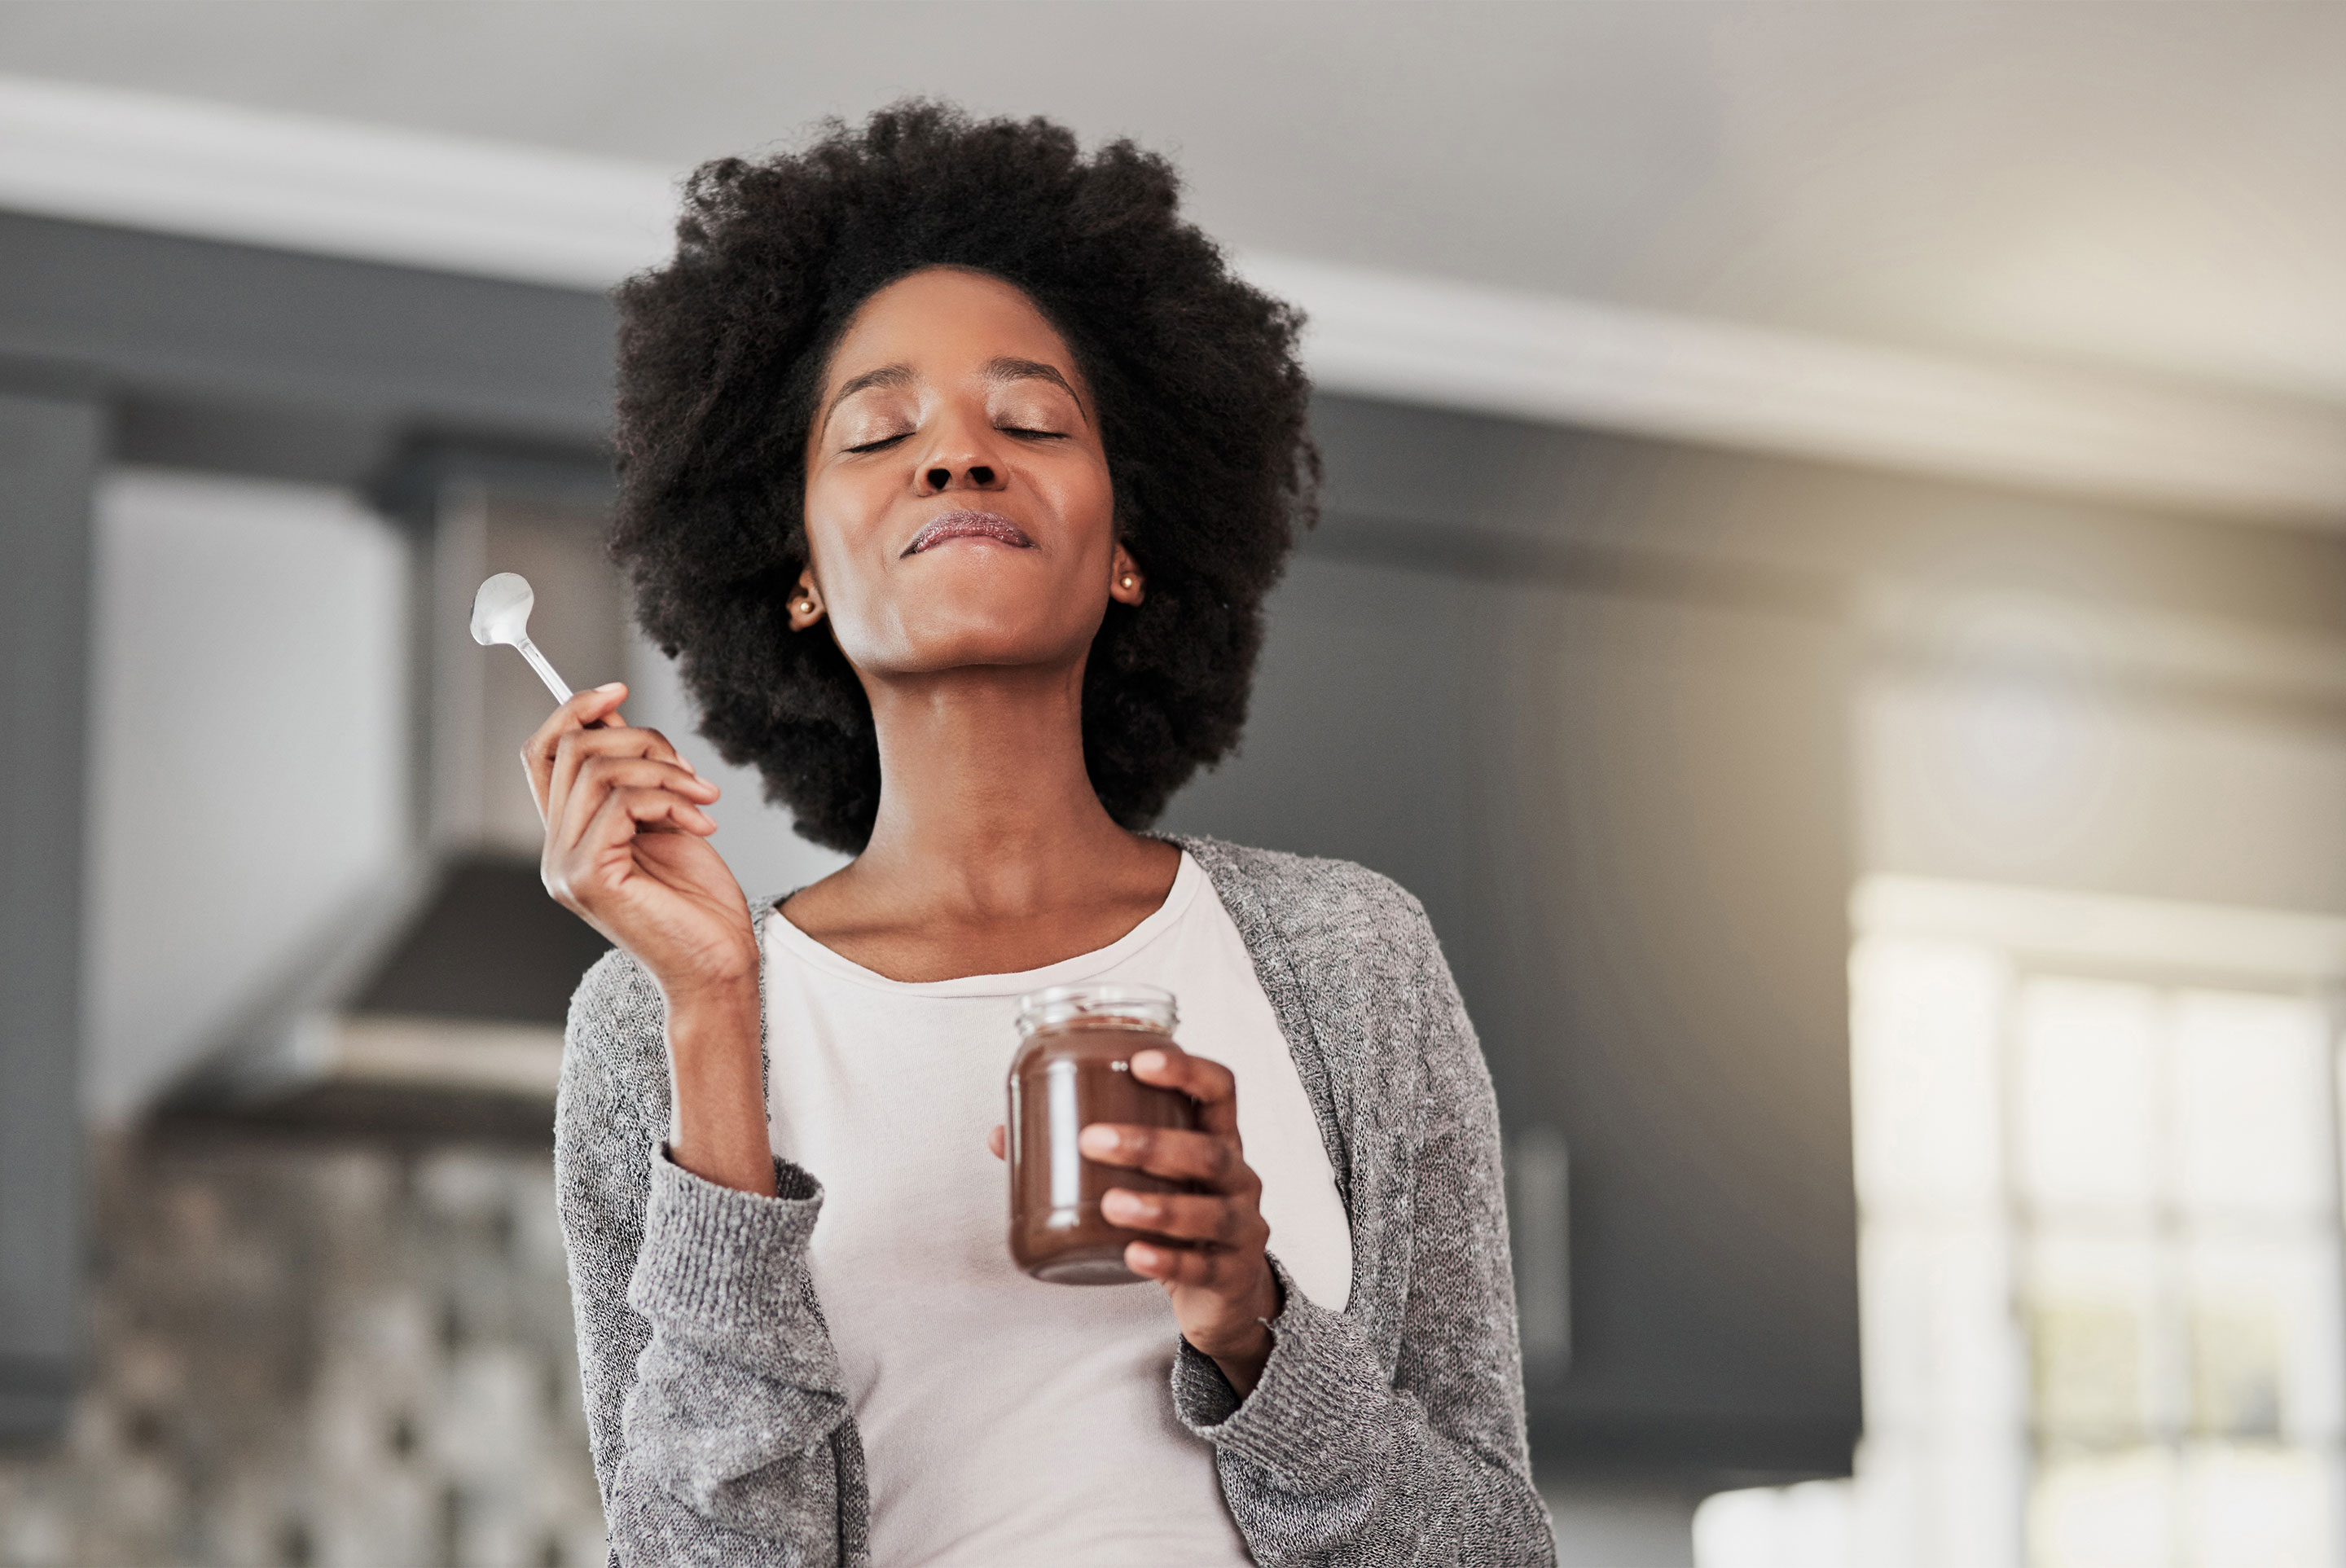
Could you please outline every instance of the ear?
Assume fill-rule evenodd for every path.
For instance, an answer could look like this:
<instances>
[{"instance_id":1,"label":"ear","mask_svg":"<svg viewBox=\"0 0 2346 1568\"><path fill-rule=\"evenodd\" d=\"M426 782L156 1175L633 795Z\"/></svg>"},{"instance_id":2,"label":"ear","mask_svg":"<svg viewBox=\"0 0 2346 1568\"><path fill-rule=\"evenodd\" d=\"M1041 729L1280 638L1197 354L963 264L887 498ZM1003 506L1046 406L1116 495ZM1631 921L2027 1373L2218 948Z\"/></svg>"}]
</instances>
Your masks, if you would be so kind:
<instances>
[{"instance_id":1,"label":"ear","mask_svg":"<svg viewBox=\"0 0 2346 1568\"><path fill-rule=\"evenodd\" d=\"M1137 606L1144 600L1145 584L1143 576L1128 552L1122 545L1117 545L1112 555L1109 596L1112 600L1129 606Z\"/></svg>"},{"instance_id":2,"label":"ear","mask_svg":"<svg viewBox=\"0 0 2346 1568\"><path fill-rule=\"evenodd\" d=\"M811 566L803 570L788 605L790 626L794 632L807 630L821 619L824 612L819 590Z\"/></svg>"}]
</instances>

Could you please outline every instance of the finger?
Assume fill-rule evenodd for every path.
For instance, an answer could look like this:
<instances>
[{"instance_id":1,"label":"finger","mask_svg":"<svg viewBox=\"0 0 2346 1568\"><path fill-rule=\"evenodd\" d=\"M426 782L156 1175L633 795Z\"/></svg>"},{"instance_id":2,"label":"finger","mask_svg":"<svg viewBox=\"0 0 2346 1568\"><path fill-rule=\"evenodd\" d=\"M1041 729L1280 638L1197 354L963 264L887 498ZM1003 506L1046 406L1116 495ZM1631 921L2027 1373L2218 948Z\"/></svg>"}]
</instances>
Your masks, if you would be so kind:
<instances>
[{"instance_id":1,"label":"finger","mask_svg":"<svg viewBox=\"0 0 2346 1568\"><path fill-rule=\"evenodd\" d=\"M666 789L638 787L612 789L610 799L639 829L663 825L704 837L716 833L719 825L695 802Z\"/></svg>"},{"instance_id":2,"label":"finger","mask_svg":"<svg viewBox=\"0 0 2346 1568\"><path fill-rule=\"evenodd\" d=\"M1179 1240L1240 1250L1260 1249L1267 1243L1270 1229L1251 1203L1223 1196L1146 1193L1114 1187L1102 1196L1102 1216L1116 1225Z\"/></svg>"},{"instance_id":3,"label":"finger","mask_svg":"<svg viewBox=\"0 0 2346 1568\"><path fill-rule=\"evenodd\" d=\"M598 719L595 724L575 723L557 728L552 735L551 749L546 759L549 820L560 820L565 801L578 766L586 757L608 753L613 737L633 737L617 744L642 753L646 744L641 736L625 727L601 726ZM579 693L575 702L597 696L606 700L604 710L615 714L618 692L598 688L593 693Z\"/></svg>"},{"instance_id":4,"label":"finger","mask_svg":"<svg viewBox=\"0 0 2346 1568\"><path fill-rule=\"evenodd\" d=\"M1210 1059L1188 1053L1177 1045L1163 1049L1151 1048L1136 1054L1131 1060L1132 1075L1147 1084L1182 1091L1198 1103L1200 1129L1210 1133L1236 1135L1236 1079L1228 1068Z\"/></svg>"},{"instance_id":5,"label":"finger","mask_svg":"<svg viewBox=\"0 0 2346 1568\"><path fill-rule=\"evenodd\" d=\"M552 781L556 747L562 735L616 713L618 702L625 697L625 687L617 683L577 693L556 708L523 746L521 755L543 822L551 821Z\"/></svg>"},{"instance_id":6,"label":"finger","mask_svg":"<svg viewBox=\"0 0 2346 1568\"><path fill-rule=\"evenodd\" d=\"M1227 1249L1182 1247L1136 1240L1126 1247L1125 1262L1133 1272L1160 1282L1213 1291L1251 1289L1259 1263L1243 1254Z\"/></svg>"},{"instance_id":7,"label":"finger","mask_svg":"<svg viewBox=\"0 0 2346 1568\"><path fill-rule=\"evenodd\" d=\"M677 885L675 877L658 860L646 861L638 847L642 835L669 833L706 839L717 826L692 803L662 789L612 789L575 841L557 847L550 837L541 862L541 879L550 895L611 935L597 921L596 910L603 896L642 874L666 884Z\"/></svg>"},{"instance_id":8,"label":"finger","mask_svg":"<svg viewBox=\"0 0 2346 1568\"><path fill-rule=\"evenodd\" d=\"M590 754L580 760L574 789L590 785L598 788L655 785L675 790L688 799L710 803L721 796L719 786L688 770L678 761L653 755Z\"/></svg>"},{"instance_id":9,"label":"finger","mask_svg":"<svg viewBox=\"0 0 2346 1568\"><path fill-rule=\"evenodd\" d=\"M702 837L715 830L715 824L689 802L661 789L613 789L564 858L565 864L583 871L627 853L634 839L641 832L665 825Z\"/></svg>"},{"instance_id":10,"label":"finger","mask_svg":"<svg viewBox=\"0 0 2346 1568\"><path fill-rule=\"evenodd\" d=\"M619 710L619 705L628 694L628 687L623 681L611 681L594 688L597 693L608 695L611 699L609 707L593 721L586 725L586 728L623 729L627 728Z\"/></svg>"},{"instance_id":11,"label":"finger","mask_svg":"<svg viewBox=\"0 0 2346 1568\"><path fill-rule=\"evenodd\" d=\"M1006 1145L1005 1129L1003 1125L998 1124L990 1129L987 1137L987 1145L994 1156L998 1160L1006 1160Z\"/></svg>"},{"instance_id":12,"label":"finger","mask_svg":"<svg viewBox=\"0 0 2346 1568\"><path fill-rule=\"evenodd\" d=\"M1084 1127L1078 1139L1081 1154L1101 1163L1135 1168L1172 1180L1199 1183L1214 1192L1233 1193L1259 1188L1259 1182L1230 1138L1199 1132L1100 1122Z\"/></svg>"},{"instance_id":13,"label":"finger","mask_svg":"<svg viewBox=\"0 0 2346 1568\"><path fill-rule=\"evenodd\" d=\"M719 793L716 786L691 776L671 763L648 756L615 756L607 754L588 757L578 764L576 776L564 795L563 817L553 836L558 844L576 840L608 793L615 789L663 789L702 807L713 802Z\"/></svg>"},{"instance_id":14,"label":"finger","mask_svg":"<svg viewBox=\"0 0 2346 1568\"><path fill-rule=\"evenodd\" d=\"M550 891L571 907L582 907L598 891L607 891L638 874L650 874L658 881L668 881L657 865L647 865L639 857L635 847L646 834L678 833L704 839L715 830L715 824L690 803L660 790L625 789L610 791L577 841L560 857L549 860L554 871L542 874Z\"/></svg>"},{"instance_id":15,"label":"finger","mask_svg":"<svg viewBox=\"0 0 2346 1568\"><path fill-rule=\"evenodd\" d=\"M678 767L689 775L699 776L661 732L653 728L621 726L595 728L568 728L556 735L552 770L554 784L558 790L585 759L598 756L648 756Z\"/></svg>"},{"instance_id":16,"label":"finger","mask_svg":"<svg viewBox=\"0 0 2346 1568\"><path fill-rule=\"evenodd\" d=\"M591 759L601 757L646 757L681 768L688 774L692 772L660 732L648 728L585 729L573 728L556 736L549 782L549 820L558 821L566 819L568 796L576 785L580 769Z\"/></svg>"}]
</instances>

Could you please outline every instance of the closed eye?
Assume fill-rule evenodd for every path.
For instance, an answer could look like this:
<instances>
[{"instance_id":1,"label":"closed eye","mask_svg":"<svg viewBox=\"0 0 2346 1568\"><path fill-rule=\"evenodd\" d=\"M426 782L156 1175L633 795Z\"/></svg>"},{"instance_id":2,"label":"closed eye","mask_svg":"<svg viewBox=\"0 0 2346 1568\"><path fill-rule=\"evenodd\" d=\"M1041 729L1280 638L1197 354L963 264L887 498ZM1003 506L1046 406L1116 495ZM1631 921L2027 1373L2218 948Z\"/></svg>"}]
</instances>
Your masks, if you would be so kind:
<instances>
[{"instance_id":1,"label":"closed eye","mask_svg":"<svg viewBox=\"0 0 2346 1568\"><path fill-rule=\"evenodd\" d=\"M911 433L904 432L863 443L849 446L844 449L849 453L862 453L884 450L906 439Z\"/></svg>"},{"instance_id":2,"label":"closed eye","mask_svg":"<svg viewBox=\"0 0 2346 1568\"><path fill-rule=\"evenodd\" d=\"M995 427L1003 433L1031 440L1059 440L1067 438L1066 433L1055 431L1005 425Z\"/></svg>"}]
</instances>

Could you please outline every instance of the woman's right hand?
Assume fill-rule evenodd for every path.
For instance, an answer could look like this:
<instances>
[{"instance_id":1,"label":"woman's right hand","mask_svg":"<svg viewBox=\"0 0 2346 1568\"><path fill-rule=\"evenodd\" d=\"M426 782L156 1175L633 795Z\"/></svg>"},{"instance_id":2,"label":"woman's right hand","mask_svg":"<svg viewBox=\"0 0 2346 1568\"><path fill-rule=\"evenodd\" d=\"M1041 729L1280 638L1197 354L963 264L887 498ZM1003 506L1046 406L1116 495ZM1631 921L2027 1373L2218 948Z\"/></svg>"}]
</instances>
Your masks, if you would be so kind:
<instances>
[{"instance_id":1,"label":"woman's right hand","mask_svg":"<svg viewBox=\"0 0 2346 1568\"><path fill-rule=\"evenodd\" d=\"M546 832L540 871L548 893L645 965L674 1009L688 1000L755 987L758 958L746 897L708 838L718 827L703 808L719 798L719 787L699 778L660 732L624 726L617 712L627 688L614 684L578 693L556 710L525 746L523 756Z\"/></svg>"}]
</instances>

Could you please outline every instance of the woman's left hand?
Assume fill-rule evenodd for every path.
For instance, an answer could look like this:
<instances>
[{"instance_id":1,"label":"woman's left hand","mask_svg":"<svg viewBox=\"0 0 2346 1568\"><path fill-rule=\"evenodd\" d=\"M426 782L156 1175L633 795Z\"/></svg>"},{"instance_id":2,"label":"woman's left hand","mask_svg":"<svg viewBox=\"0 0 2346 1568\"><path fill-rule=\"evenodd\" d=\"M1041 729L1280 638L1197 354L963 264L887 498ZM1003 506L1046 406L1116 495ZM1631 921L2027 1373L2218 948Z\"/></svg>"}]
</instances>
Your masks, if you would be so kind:
<instances>
[{"instance_id":1,"label":"woman's left hand","mask_svg":"<svg viewBox=\"0 0 2346 1568\"><path fill-rule=\"evenodd\" d=\"M1085 1125L1078 1140L1082 1155L1099 1163L1134 1168L1201 1189L1188 1193L1141 1193L1117 1186L1103 1196L1102 1216L1116 1225L1164 1237L1178 1246L1136 1240L1127 1245L1125 1261L1133 1271L1160 1283L1170 1298L1181 1333L1193 1348L1215 1360L1241 1398L1252 1390L1270 1353L1271 1335L1266 1325L1281 1308L1279 1287L1264 1253L1270 1231L1260 1212L1260 1181L1243 1156L1237 1115L1235 1078L1226 1066L1174 1047L1139 1051L1131 1059L1132 1074L1144 1083L1185 1093L1198 1105L1198 1131L1104 1123ZM990 1141L997 1156L1003 1154L1003 1128L995 1127Z\"/></svg>"},{"instance_id":2,"label":"woman's left hand","mask_svg":"<svg viewBox=\"0 0 2346 1568\"><path fill-rule=\"evenodd\" d=\"M1278 1286L1265 1255L1270 1230L1260 1211L1260 1180L1244 1159L1238 1123L1235 1077L1224 1065L1174 1047L1135 1054L1131 1071L1143 1083L1183 1092L1198 1104L1198 1131L1100 1123L1084 1127L1078 1144L1084 1156L1099 1163L1127 1166L1200 1188L1193 1193L1142 1193L1114 1187L1104 1196L1101 1214L1112 1223L1168 1238L1181 1246L1134 1241L1126 1247L1126 1266L1164 1286L1184 1337L1193 1348L1215 1360L1241 1398L1258 1382L1272 1345L1267 1322L1280 1309Z\"/></svg>"}]
</instances>

